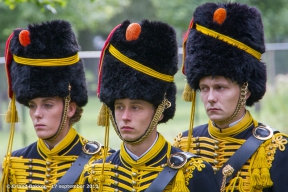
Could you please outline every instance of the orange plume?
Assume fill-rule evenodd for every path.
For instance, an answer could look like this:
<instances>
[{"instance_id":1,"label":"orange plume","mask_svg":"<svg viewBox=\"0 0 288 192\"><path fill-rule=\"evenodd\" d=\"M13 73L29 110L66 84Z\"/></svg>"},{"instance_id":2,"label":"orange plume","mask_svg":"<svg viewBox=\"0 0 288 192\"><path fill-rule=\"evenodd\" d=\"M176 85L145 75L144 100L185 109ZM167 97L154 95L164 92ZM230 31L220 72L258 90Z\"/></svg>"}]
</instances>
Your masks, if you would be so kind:
<instances>
[{"instance_id":1,"label":"orange plume","mask_svg":"<svg viewBox=\"0 0 288 192\"><path fill-rule=\"evenodd\" d=\"M19 35L19 40L21 45L25 47L30 44L30 36L29 36L30 34L28 30L22 30Z\"/></svg>"},{"instance_id":2,"label":"orange plume","mask_svg":"<svg viewBox=\"0 0 288 192\"><path fill-rule=\"evenodd\" d=\"M139 36L141 31L141 26L137 23L132 23L127 27L126 34L126 40L129 41L135 40L138 39Z\"/></svg>"},{"instance_id":3,"label":"orange plume","mask_svg":"<svg viewBox=\"0 0 288 192\"><path fill-rule=\"evenodd\" d=\"M226 18L226 14L227 14L225 9L223 8L219 8L214 12L213 21L219 23L217 24L222 24L224 22Z\"/></svg>"}]
</instances>

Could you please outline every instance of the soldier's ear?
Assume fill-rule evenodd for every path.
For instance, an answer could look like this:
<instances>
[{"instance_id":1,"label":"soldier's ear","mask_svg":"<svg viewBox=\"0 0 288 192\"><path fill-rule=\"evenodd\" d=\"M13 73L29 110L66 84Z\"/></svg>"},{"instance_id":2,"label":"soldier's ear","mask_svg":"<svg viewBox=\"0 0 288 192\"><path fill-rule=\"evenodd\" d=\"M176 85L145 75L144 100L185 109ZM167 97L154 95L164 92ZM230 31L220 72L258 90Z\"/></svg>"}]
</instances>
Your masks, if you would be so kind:
<instances>
[{"instance_id":1,"label":"soldier's ear","mask_svg":"<svg viewBox=\"0 0 288 192\"><path fill-rule=\"evenodd\" d=\"M250 97L251 93L248 89L248 91L246 95L246 100Z\"/></svg>"},{"instance_id":2,"label":"soldier's ear","mask_svg":"<svg viewBox=\"0 0 288 192\"><path fill-rule=\"evenodd\" d=\"M74 102L70 102L67 113L67 116L70 118L75 114L76 110L76 103Z\"/></svg>"}]
</instances>

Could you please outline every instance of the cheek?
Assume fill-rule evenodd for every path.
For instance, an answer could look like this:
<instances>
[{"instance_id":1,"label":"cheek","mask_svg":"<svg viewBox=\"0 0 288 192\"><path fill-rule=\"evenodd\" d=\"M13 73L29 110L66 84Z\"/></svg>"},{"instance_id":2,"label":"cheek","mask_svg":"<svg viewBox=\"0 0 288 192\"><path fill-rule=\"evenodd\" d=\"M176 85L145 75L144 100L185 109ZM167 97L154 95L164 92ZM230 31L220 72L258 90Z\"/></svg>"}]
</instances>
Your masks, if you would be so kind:
<instances>
[{"instance_id":1,"label":"cheek","mask_svg":"<svg viewBox=\"0 0 288 192\"><path fill-rule=\"evenodd\" d=\"M51 121L55 122L54 123L54 124L58 124L60 123L62 119L62 115L63 115L61 110L60 109L56 111L51 111L47 113L47 117L50 118L46 120Z\"/></svg>"},{"instance_id":2,"label":"cheek","mask_svg":"<svg viewBox=\"0 0 288 192\"><path fill-rule=\"evenodd\" d=\"M205 103L207 100L207 94L205 94L202 92L200 92L200 97L202 102Z\"/></svg>"},{"instance_id":3,"label":"cheek","mask_svg":"<svg viewBox=\"0 0 288 192\"><path fill-rule=\"evenodd\" d=\"M114 114L114 119L116 123L117 126L122 119L122 117L120 113L116 112Z\"/></svg>"},{"instance_id":4,"label":"cheek","mask_svg":"<svg viewBox=\"0 0 288 192\"><path fill-rule=\"evenodd\" d=\"M29 109L29 114L32 119L34 117L33 113L31 109Z\"/></svg>"}]
</instances>

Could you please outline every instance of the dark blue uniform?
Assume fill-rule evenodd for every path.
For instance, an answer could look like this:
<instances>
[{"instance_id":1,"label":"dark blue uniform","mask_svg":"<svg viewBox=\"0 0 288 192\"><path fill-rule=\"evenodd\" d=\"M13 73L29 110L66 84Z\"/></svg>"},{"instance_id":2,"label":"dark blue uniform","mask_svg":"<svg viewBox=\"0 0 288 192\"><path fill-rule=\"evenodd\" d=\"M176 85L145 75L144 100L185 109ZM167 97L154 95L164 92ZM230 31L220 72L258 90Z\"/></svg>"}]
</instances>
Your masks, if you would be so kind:
<instances>
[{"instance_id":1,"label":"dark blue uniform","mask_svg":"<svg viewBox=\"0 0 288 192\"><path fill-rule=\"evenodd\" d=\"M230 181L226 186L226 191L250 191L277 192L283 192L288 190L288 184L286 174L288 171L288 165L287 161L288 157L287 142L287 135L280 133L274 133L273 137L263 142L263 143L247 162L243 165L237 176L230 180ZM193 135L190 146L190 152L200 155L213 166L214 171L217 172L222 166L247 139L252 135L252 131L254 127L254 124L250 125L248 128L237 134L230 137L212 137L208 129L208 123L197 127L193 129ZM174 146L186 150L187 148L187 139L188 131L181 133L175 138ZM265 173L265 168L268 171Z\"/></svg>"},{"instance_id":2,"label":"dark blue uniform","mask_svg":"<svg viewBox=\"0 0 288 192\"><path fill-rule=\"evenodd\" d=\"M164 140L162 145L157 142L150 150L148 153L136 161L132 159L123 147L118 151L107 158L103 175L101 174L102 167L102 163L93 163L85 168L86 174L85 178L88 189L84 191L113 191L132 192L130 191L144 192L152 183L167 164L167 156L182 151L174 147ZM178 172L172 181L167 186L164 191L172 191L175 181L182 175L183 177L179 181L184 183L189 191L202 192L217 192L220 188L216 182L213 171L209 163L205 162L199 157L194 157L189 160L184 167L181 168L181 173ZM102 189L98 186L103 185ZM177 190L181 192L181 189ZM102 183L100 182L102 178Z\"/></svg>"},{"instance_id":3,"label":"dark blue uniform","mask_svg":"<svg viewBox=\"0 0 288 192\"><path fill-rule=\"evenodd\" d=\"M13 152L10 158L5 157L3 164L3 171L7 171L3 174L8 177L7 191L11 191L14 192L15 189L22 192L27 191L36 192L49 191L56 185L58 181L67 171L78 157L82 151L82 147L87 141L78 134L74 128L70 128L69 132L62 141L51 150L45 145L44 141L39 139L37 142L33 143L26 147ZM75 183L67 183L67 188L69 184L74 184L76 187L68 191L70 192L77 191L83 191L82 187L78 181ZM93 162L96 160L102 158L102 151L100 151L89 160ZM77 174L81 173L74 173Z\"/></svg>"}]
</instances>

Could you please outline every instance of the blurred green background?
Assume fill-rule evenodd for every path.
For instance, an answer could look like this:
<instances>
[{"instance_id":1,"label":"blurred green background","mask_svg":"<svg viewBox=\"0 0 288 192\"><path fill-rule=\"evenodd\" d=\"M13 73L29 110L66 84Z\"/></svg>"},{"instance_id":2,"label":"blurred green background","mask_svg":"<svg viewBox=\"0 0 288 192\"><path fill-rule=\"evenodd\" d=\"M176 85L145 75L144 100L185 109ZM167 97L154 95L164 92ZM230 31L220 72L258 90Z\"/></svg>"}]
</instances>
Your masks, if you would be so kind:
<instances>
[{"instance_id":1,"label":"blurred green background","mask_svg":"<svg viewBox=\"0 0 288 192\"><path fill-rule=\"evenodd\" d=\"M14 28L22 27L26 28L28 24L42 22L53 19L64 19L69 21L72 25L83 51L100 51L109 32L118 24L127 19L134 21L140 21L141 19L158 20L165 22L173 26L177 33L177 37L180 48L182 41L183 35L188 27L190 21L194 10L197 6L208 1L200 0L179 0L175 1L159 0L49 0L0 0L0 58L0 110L0 114L4 115L8 107L7 88L5 69L3 56L4 56L5 41ZM267 64L268 79L267 86L267 92L263 99L252 108L248 108L256 120L269 125L274 128L283 132L288 133L287 125L288 103L287 101L288 93L288 5L287 0L275 0L271 1L255 0L239 0L238 3L246 3L252 6L256 6L262 12L265 33L266 49L266 53L262 56L262 60ZM101 104L96 96L98 58L99 52L92 52L93 58L85 58L85 68L89 93L89 99L88 103L84 108L84 113L81 121L74 126L84 137L90 140L96 140L104 144L104 128L96 126L96 123L99 109ZM159 126L158 130L165 136L167 140L172 142L174 137L180 132L188 129L190 114L191 103L185 102L180 98L185 84L185 76L178 70L175 81L178 89L177 100L177 107L174 119L165 124ZM36 141L37 138L29 116L28 109L20 105L16 105L22 122L17 123L13 146L13 150L18 149ZM0 118L0 160L1 162L6 152L9 135L9 124L4 122L4 118ZM197 98L195 121L194 125L198 125L207 122L207 118L200 100ZM110 129L110 145L112 148L119 149L120 140L111 126ZM179 69L181 68L181 51L179 57ZM210 0L213 2L220 2L217 0Z\"/></svg>"}]
</instances>

